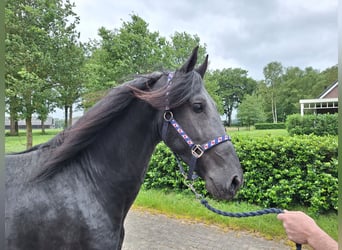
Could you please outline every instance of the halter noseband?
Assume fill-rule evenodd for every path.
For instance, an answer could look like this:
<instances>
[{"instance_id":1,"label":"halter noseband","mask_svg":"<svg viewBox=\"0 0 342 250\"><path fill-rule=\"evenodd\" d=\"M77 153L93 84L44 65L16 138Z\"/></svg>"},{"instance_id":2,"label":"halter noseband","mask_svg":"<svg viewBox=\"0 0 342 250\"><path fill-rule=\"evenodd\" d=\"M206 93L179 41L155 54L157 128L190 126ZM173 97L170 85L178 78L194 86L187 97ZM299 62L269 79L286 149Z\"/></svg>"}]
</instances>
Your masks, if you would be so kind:
<instances>
[{"instance_id":1,"label":"halter noseband","mask_svg":"<svg viewBox=\"0 0 342 250\"><path fill-rule=\"evenodd\" d=\"M203 144L195 144L193 141L186 133L177 122L174 118L173 114L169 108L169 98L168 100L169 91L167 91L166 96L166 101L167 105L166 105L163 117L164 118L164 122L162 130L162 138L165 143L166 139L166 136L169 123L185 141L190 148L192 156L190 161L188 175L187 179L192 180L197 177L193 173L195 170L197 161L204 153L204 152L217 145L226 141L231 141L230 136L224 135L217 137ZM172 83L173 73L168 73L168 84L167 88L169 88Z\"/></svg>"}]
</instances>

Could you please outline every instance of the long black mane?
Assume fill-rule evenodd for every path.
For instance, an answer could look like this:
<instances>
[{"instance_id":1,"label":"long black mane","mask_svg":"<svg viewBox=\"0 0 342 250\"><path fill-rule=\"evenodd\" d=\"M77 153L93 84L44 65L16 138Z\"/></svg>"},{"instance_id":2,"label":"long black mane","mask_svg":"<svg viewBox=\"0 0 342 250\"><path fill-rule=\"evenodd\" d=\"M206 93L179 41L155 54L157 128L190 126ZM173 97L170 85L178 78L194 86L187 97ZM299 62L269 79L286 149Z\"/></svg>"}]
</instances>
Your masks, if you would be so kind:
<instances>
[{"instance_id":1,"label":"long black mane","mask_svg":"<svg viewBox=\"0 0 342 250\"><path fill-rule=\"evenodd\" d=\"M48 150L48 159L45 161L41 170L36 177L37 180L43 180L51 176L59 170L61 165L76 156L94 141L97 134L110 124L111 121L122 114L123 110L131 103L133 99L138 98L148 103L155 108L161 110L165 108L166 104L165 95L169 91L169 104L170 108L178 107L188 100L199 87L195 82L201 81L201 76L194 71L186 73L176 73L169 88L167 88L167 73L163 72L155 72L151 74L141 76L131 81L127 82L122 85L112 89L108 94L88 111L73 125L57 135L52 139L46 143L37 146L28 151L43 150ZM164 81L161 87L157 88L156 90L152 90L153 86L159 79Z\"/></svg>"}]
</instances>

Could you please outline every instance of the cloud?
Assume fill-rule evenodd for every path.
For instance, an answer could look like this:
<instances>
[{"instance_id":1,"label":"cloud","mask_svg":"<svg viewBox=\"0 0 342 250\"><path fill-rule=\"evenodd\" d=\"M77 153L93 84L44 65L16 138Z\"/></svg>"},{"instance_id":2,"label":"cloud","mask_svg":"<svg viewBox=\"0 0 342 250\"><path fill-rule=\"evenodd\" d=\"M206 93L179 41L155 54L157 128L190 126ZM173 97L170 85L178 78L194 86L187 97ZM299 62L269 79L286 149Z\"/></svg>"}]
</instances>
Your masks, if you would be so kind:
<instances>
[{"instance_id":1,"label":"cloud","mask_svg":"<svg viewBox=\"0 0 342 250\"><path fill-rule=\"evenodd\" d=\"M263 78L262 69L272 61L279 61L285 66L298 66L302 68L309 66L322 70L337 64L337 0L300 0L272 1L264 0L252 1L242 0L238 1L228 0L190 0L186 1L180 0L167 1L163 0L156 1L148 0L127 0L123 1L101 0L96 1L86 0L74 0L77 7L75 11L81 17L81 23L79 27L83 41L96 37L98 28L102 26L113 30L121 27L123 21L130 21L130 14L135 13L144 19L149 25L150 31L158 31L163 37L169 37L176 31L197 34L200 38L202 43L206 43L210 59L210 69L233 67L240 67L247 70L252 77L258 80Z\"/></svg>"}]
</instances>

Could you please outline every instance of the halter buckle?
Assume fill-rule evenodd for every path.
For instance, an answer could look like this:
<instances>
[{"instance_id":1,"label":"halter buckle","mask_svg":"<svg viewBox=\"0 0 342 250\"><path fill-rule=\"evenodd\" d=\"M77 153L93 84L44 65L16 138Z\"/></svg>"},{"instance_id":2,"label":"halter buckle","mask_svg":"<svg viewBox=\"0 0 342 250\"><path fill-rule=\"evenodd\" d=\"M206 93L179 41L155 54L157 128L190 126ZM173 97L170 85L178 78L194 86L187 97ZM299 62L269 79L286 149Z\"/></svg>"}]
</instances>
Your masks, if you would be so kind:
<instances>
[{"instance_id":1,"label":"halter buckle","mask_svg":"<svg viewBox=\"0 0 342 250\"><path fill-rule=\"evenodd\" d=\"M166 122L170 122L173 118L173 113L172 112L167 110L167 111L164 112L164 119Z\"/></svg>"},{"instance_id":2,"label":"halter buckle","mask_svg":"<svg viewBox=\"0 0 342 250\"><path fill-rule=\"evenodd\" d=\"M196 144L192 146L191 151L192 155L196 158L200 158L203 155L204 151L204 150L201 145L197 144Z\"/></svg>"}]
</instances>

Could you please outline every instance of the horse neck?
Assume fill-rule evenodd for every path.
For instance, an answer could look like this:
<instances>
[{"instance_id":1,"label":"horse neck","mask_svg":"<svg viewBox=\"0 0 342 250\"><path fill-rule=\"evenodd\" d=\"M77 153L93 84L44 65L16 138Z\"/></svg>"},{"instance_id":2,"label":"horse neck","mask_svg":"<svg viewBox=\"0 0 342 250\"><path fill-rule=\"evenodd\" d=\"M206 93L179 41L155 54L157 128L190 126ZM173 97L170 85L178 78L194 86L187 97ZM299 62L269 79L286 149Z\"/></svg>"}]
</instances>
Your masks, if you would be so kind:
<instances>
[{"instance_id":1,"label":"horse neck","mask_svg":"<svg viewBox=\"0 0 342 250\"><path fill-rule=\"evenodd\" d=\"M121 116L114 120L97 138L88 151L88 158L90 158L93 167L96 166L92 174L94 177L97 187L103 196L103 200L107 202L106 206L110 209L116 209L111 206L121 206L126 212L134 200L143 182L148 164L151 156L156 145L160 140L158 129L159 112L152 108L147 104L140 101L134 101Z\"/></svg>"}]
</instances>

